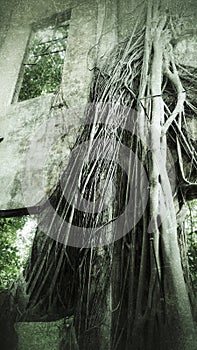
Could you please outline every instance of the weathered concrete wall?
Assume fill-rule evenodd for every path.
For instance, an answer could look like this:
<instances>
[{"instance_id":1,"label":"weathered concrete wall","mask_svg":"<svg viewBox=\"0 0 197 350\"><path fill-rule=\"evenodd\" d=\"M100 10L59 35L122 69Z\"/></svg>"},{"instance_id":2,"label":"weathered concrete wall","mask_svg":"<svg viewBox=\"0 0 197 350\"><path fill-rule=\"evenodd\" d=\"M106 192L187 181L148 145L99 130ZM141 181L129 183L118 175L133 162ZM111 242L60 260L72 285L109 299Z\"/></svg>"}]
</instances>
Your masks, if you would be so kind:
<instances>
[{"instance_id":1,"label":"weathered concrete wall","mask_svg":"<svg viewBox=\"0 0 197 350\"><path fill-rule=\"evenodd\" d=\"M117 42L122 40L131 33L136 20L140 20L140 12L143 16L143 5L141 1L127 0L85 0L14 0L7 2L0 0L1 9L0 18L0 129L0 138L4 138L0 145L0 210L19 208L34 205L51 192L68 160L71 146L74 144L78 130L82 122L84 107L88 99L90 86L94 67L99 65ZM18 103L12 103L14 93L30 32L32 23L71 8L71 17L68 44L65 60L62 79L62 92L68 108L61 109L55 108L50 111L52 95L43 96L30 100ZM177 43L177 57L181 58L182 62L194 64L196 53L195 39L190 35L183 39L182 43ZM164 8L169 3L171 9L175 12L180 1L169 1L162 2ZM193 26L193 22L189 19L189 26ZM188 7L191 11L194 1ZM182 4L187 8L187 4L181 0ZM193 39L192 45L186 44Z\"/></svg>"},{"instance_id":2,"label":"weathered concrete wall","mask_svg":"<svg viewBox=\"0 0 197 350\"><path fill-rule=\"evenodd\" d=\"M4 140L0 143L1 160L0 185L3 190L1 192L1 209L4 209L27 206L34 206L47 193L54 188L63 168L67 163L69 157L70 151L74 144L75 137L80 126L80 121L83 116L81 109L62 109L56 108L50 109L54 96L50 94L45 96L39 97L26 101L11 105L0 122L2 133Z\"/></svg>"},{"instance_id":3,"label":"weathered concrete wall","mask_svg":"<svg viewBox=\"0 0 197 350\"><path fill-rule=\"evenodd\" d=\"M65 1L61 0L35 1L13 1L14 12L11 10L11 6L7 5L7 13L4 5L4 20L1 26L5 36L2 35L2 48L0 52L0 76L2 89L0 91L0 137L5 138L0 144L0 209L2 210L34 205L53 189L62 171L68 160L70 148L74 143L82 119L84 107L87 102L94 67L98 59L111 49L116 42L116 12L111 16L114 6L113 1L108 1L106 5L104 0L97 2L92 0L86 1ZM41 97L18 103L12 103L13 96L31 29L31 23L38 21L51 15L68 9L72 9L67 49L62 79L62 91L69 110L65 108L63 113L55 107L52 113L49 112L51 103L52 95ZM48 146L46 158L42 156ZM10 22L6 24L6 15ZM38 132L40 139L35 138ZM31 155L34 150L34 157Z\"/></svg>"},{"instance_id":4,"label":"weathered concrete wall","mask_svg":"<svg viewBox=\"0 0 197 350\"><path fill-rule=\"evenodd\" d=\"M94 1L89 1L79 6L77 6L72 9L72 20L70 26L68 42L68 48L66 53L65 62L62 80L62 85L64 97L68 106L75 109L78 106L82 107L87 101L92 73L92 69L95 64L96 55L95 47L97 27L97 7Z\"/></svg>"}]
</instances>

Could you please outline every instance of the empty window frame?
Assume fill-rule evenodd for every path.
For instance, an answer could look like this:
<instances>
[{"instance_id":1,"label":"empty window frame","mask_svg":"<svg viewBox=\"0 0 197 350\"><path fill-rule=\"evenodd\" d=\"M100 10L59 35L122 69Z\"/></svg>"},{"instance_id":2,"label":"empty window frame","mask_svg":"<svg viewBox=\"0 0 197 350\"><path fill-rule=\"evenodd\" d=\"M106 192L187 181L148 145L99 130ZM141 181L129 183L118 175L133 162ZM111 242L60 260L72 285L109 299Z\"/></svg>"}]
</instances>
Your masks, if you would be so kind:
<instances>
[{"instance_id":1,"label":"empty window frame","mask_svg":"<svg viewBox=\"0 0 197 350\"><path fill-rule=\"evenodd\" d=\"M55 92L58 88L61 82L63 64L66 50L69 27L70 15L70 11L56 15L49 19L47 19L40 24L32 26L32 32L24 59L14 100L22 101L46 94Z\"/></svg>"}]
</instances>

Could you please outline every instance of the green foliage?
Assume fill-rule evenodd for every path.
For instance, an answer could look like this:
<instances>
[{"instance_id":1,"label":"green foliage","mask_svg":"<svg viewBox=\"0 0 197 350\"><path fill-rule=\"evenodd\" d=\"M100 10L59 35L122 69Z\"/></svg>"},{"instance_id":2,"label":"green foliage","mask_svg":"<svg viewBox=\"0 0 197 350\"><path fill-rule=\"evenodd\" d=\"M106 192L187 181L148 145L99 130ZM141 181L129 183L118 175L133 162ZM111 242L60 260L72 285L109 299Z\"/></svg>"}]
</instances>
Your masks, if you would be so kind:
<instances>
[{"instance_id":1,"label":"green foliage","mask_svg":"<svg viewBox=\"0 0 197 350\"><path fill-rule=\"evenodd\" d=\"M186 229L187 235L188 253L187 251L188 256L189 266L190 268L191 276L193 287L197 295L197 214L196 216L197 210L197 200L192 200L194 201L189 202L188 206L189 208L189 213L186 217Z\"/></svg>"},{"instance_id":2,"label":"green foliage","mask_svg":"<svg viewBox=\"0 0 197 350\"><path fill-rule=\"evenodd\" d=\"M27 56L25 60L24 67L24 71L22 85L20 91L19 97L19 101L25 100L39 96L43 94L55 92L58 88L61 82L62 69L66 47L66 41L68 33L68 25L66 26L55 27L51 26L40 29L34 33L34 39L31 44L29 48Z\"/></svg>"},{"instance_id":3,"label":"green foliage","mask_svg":"<svg viewBox=\"0 0 197 350\"><path fill-rule=\"evenodd\" d=\"M16 245L17 231L23 227L26 221L26 216L21 218L6 218L0 219L0 253L1 251L0 258L0 287L5 287L3 288L9 287L10 283L16 278L18 273L20 269L20 258L18 249Z\"/></svg>"},{"instance_id":4,"label":"green foliage","mask_svg":"<svg viewBox=\"0 0 197 350\"><path fill-rule=\"evenodd\" d=\"M40 57L39 61L35 65L31 66L26 66L22 86L20 91L19 100L20 101L36 97L46 93L50 93L55 91L59 85L61 81L61 76L62 60L59 54L52 54L54 55Z\"/></svg>"},{"instance_id":5,"label":"green foliage","mask_svg":"<svg viewBox=\"0 0 197 350\"><path fill-rule=\"evenodd\" d=\"M192 282L194 289L196 292L197 294L197 231L193 232L190 232L187 237L188 245L188 256Z\"/></svg>"}]
</instances>

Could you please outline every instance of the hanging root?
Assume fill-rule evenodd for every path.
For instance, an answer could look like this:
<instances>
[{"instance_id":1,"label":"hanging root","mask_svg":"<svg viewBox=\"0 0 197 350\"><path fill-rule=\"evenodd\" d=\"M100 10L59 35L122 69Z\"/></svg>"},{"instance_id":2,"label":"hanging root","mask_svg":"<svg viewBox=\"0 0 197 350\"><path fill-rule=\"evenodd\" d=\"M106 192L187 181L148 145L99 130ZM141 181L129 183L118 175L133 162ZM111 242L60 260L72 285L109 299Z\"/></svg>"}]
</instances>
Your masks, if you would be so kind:
<instances>
[{"instance_id":1,"label":"hanging root","mask_svg":"<svg viewBox=\"0 0 197 350\"><path fill-rule=\"evenodd\" d=\"M34 256L27 270L28 291L30 295L28 309L34 308L43 297L50 311L61 303L67 311L70 291L74 291L76 297L70 301L75 303L75 323L81 349L91 349L97 347L98 337L107 349L112 343L114 349L130 349L131 343L134 349L151 349L155 348L186 349L193 330L191 312L182 269L177 239L176 216L174 201L167 168L167 140L172 141L178 157L181 179L184 184L195 186L184 172L182 155L186 152L191 166L190 176L197 165L195 146L189 135L187 125L187 111L192 115L197 112L193 92L186 90L188 86L196 87L196 81L193 77L192 69L176 63L169 33L172 22L167 16L160 16L150 0L146 24L141 30L133 32L130 38L116 48L103 67L97 69L91 91L91 105L87 112L87 124L77 140L76 147L87 142L87 148L74 155L63 175L62 180L50 200L56 211L53 215L48 207L42 214L41 218L44 223L46 216L51 218L50 223L46 220L48 234L54 231L54 238L64 237L64 246L44 237L40 246L39 256ZM149 183L149 199L141 220L137 220L137 213L140 199L144 196L144 179L139 183L140 175L140 167L129 158L127 177L116 160L123 144L137 155L146 171ZM128 204L131 184L135 190L133 197L133 217L134 227L128 229L128 234L116 242L114 238L119 230L113 223ZM83 230L81 249L67 247L72 231L72 225L79 226ZM83 204L82 196L89 203L93 203L91 214ZM66 232L62 222L59 226L58 215L68 223ZM106 195L111 198L115 200L106 207ZM101 247L107 236L110 243L105 247ZM64 284L72 285L63 294ZM85 210L77 210L74 206L75 202ZM64 192L69 197L71 205L64 199ZM129 132L126 127L132 120L132 127ZM96 238L99 230L103 232L103 236ZM66 278L62 278L62 269L65 269ZM86 228L90 228L90 233L87 238ZM96 207L97 198L102 199ZM108 336L112 328L112 339ZM127 225L127 217L122 228ZM177 328L172 331L175 322ZM131 114L133 108L136 112Z\"/></svg>"}]
</instances>

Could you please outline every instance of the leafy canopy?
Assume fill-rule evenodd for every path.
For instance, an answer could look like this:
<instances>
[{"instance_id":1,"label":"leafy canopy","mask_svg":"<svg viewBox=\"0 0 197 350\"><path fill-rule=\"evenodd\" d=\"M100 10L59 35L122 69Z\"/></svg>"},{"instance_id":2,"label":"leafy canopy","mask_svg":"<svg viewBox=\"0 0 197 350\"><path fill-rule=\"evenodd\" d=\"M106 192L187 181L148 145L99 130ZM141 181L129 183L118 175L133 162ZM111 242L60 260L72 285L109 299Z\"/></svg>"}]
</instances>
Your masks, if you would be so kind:
<instances>
[{"instance_id":1,"label":"leafy canopy","mask_svg":"<svg viewBox=\"0 0 197 350\"><path fill-rule=\"evenodd\" d=\"M9 287L10 283L16 278L20 269L20 257L18 249L16 243L17 235L17 231L23 228L25 223L27 219L26 217L21 217L17 218L4 218L0 219L0 253L1 251L0 258L0 287L5 287L3 288Z\"/></svg>"}]
</instances>

